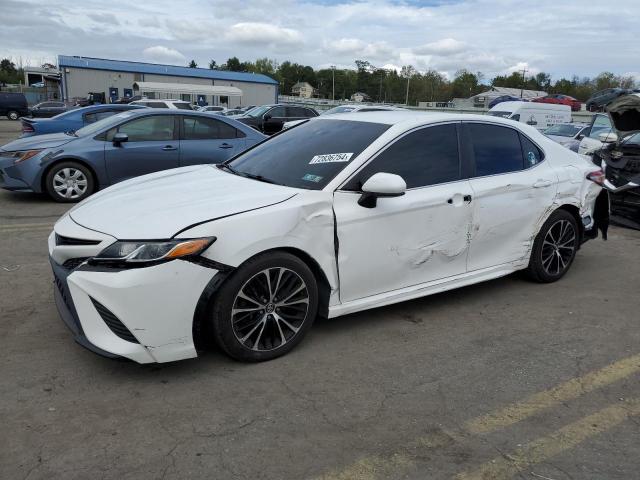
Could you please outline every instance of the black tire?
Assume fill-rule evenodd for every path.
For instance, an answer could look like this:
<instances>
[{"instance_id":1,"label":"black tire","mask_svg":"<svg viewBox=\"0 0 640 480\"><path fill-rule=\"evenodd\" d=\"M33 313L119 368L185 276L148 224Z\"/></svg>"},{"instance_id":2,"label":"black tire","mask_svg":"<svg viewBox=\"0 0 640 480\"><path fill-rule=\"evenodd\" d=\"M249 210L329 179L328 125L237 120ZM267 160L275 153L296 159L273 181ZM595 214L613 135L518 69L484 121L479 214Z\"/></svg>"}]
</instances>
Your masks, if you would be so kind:
<instances>
[{"instance_id":1,"label":"black tire","mask_svg":"<svg viewBox=\"0 0 640 480\"><path fill-rule=\"evenodd\" d=\"M546 220L535 239L527 272L528 276L536 282L545 283L555 282L564 276L572 264L580 244L580 233L577 221L573 215L566 210L558 209Z\"/></svg>"},{"instance_id":2,"label":"black tire","mask_svg":"<svg viewBox=\"0 0 640 480\"><path fill-rule=\"evenodd\" d=\"M8 119L13 121L17 121L19 118L20 117L19 112L15 111L8 111L7 113L7 117Z\"/></svg>"},{"instance_id":3,"label":"black tire","mask_svg":"<svg viewBox=\"0 0 640 480\"><path fill-rule=\"evenodd\" d=\"M48 172L45 178L45 188L50 197L55 201L65 203L79 202L93 193L95 189L95 180L90 170L82 164L72 161L64 161L54 165ZM66 184L60 179L67 178L73 183ZM77 177L73 178L77 172L79 172ZM67 192L71 192L69 197Z\"/></svg>"},{"instance_id":4,"label":"black tire","mask_svg":"<svg viewBox=\"0 0 640 480\"><path fill-rule=\"evenodd\" d=\"M270 360L285 354L291 350L300 342L311 327L317 314L318 306L318 289L316 280L310 268L296 256L285 252L274 251L259 255L249 260L238 268L220 288L210 305L211 332L216 343L223 351L236 360L254 362ZM275 294L268 299L261 295L260 285L265 286L267 282ZM304 289L287 297L288 293L296 290L301 284ZM305 294L307 299L306 312L301 312L305 308L304 298ZM245 300L246 297L256 298L258 302ZM269 281L265 272L269 272ZM284 295L277 299L278 294Z\"/></svg>"}]
</instances>

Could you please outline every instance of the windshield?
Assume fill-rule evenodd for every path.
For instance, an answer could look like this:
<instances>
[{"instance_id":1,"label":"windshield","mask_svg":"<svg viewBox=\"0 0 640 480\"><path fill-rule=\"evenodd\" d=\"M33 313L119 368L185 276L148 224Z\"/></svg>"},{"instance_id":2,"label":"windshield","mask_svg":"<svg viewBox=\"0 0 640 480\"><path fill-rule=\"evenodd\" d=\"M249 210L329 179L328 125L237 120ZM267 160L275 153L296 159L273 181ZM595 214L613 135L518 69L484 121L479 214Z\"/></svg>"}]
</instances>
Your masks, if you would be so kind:
<instances>
[{"instance_id":1,"label":"windshield","mask_svg":"<svg viewBox=\"0 0 640 480\"><path fill-rule=\"evenodd\" d=\"M340 120L324 120L318 119L306 122L259 144L254 148L240 155L227 164L239 173L262 177L267 181L288 186L313 190L319 190L325 187L329 182L378 137L389 128L389 125L376 123Z\"/></svg>"},{"instance_id":2,"label":"windshield","mask_svg":"<svg viewBox=\"0 0 640 480\"><path fill-rule=\"evenodd\" d=\"M508 118L511 114L513 112L503 111L491 111L487 113L488 115L493 116L504 118Z\"/></svg>"},{"instance_id":3,"label":"windshield","mask_svg":"<svg viewBox=\"0 0 640 480\"><path fill-rule=\"evenodd\" d=\"M256 118L261 116L272 107L270 106L260 106L262 107L257 107L252 109L248 111L245 115L250 116Z\"/></svg>"},{"instance_id":4,"label":"windshield","mask_svg":"<svg viewBox=\"0 0 640 480\"><path fill-rule=\"evenodd\" d=\"M99 120L80 129L75 132L75 135L79 137L93 135L107 129L112 126L119 123L123 120L128 118L135 114L136 109L132 110L121 113Z\"/></svg>"},{"instance_id":5,"label":"windshield","mask_svg":"<svg viewBox=\"0 0 640 480\"><path fill-rule=\"evenodd\" d=\"M346 113L351 112L355 110L355 107L351 106L339 106L328 110L322 113L322 115L328 115L342 113Z\"/></svg>"},{"instance_id":6,"label":"windshield","mask_svg":"<svg viewBox=\"0 0 640 480\"><path fill-rule=\"evenodd\" d=\"M568 137L573 137L579 133L584 127L579 125L565 124L559 124L551 127L544 131L544 135L550 135Z\"/></svg>"}]
</instances>

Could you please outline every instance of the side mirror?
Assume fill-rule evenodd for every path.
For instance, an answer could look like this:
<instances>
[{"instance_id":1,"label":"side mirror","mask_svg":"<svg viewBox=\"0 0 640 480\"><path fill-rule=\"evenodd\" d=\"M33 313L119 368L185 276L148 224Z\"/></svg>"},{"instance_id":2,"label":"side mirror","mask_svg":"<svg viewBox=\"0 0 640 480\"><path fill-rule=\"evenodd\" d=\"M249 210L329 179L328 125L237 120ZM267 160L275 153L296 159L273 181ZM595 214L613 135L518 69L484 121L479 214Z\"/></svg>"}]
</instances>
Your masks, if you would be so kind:
<instances>
[{"instance_id":1,"label":"side mirror","mask_svg":"<svg viewBox=\"0 0 640 480\"><path fill-rule=\"evenodd\" d=\"M113 144L115 145L119 145L124 142L126 142L130 139L128 139L128 135L125 133L116 133L113 138Z\"/></svg>"},{"instance_id":2,"label":"side mirror","mask_svg":"<svg viewBox=\"0 0 640 480\"><path fill-rule=\"evenodd\" d=\"M270 120L273 117L270 114L266 114L263 116L263 120L266 121Z\"/></svg>"},{"instance_id":3,"label":"side mirror","mask_svg":"<svg viewBox=\"0 0 640 480\"><path fill-rule=\"evenodd\" d=\"M398 175L383 172L379 172L370 177L361 188L363 192L357 203L366 208L373 208L377 206L377 199L387 197L396 197L404 195L406 191L406 183L402 177Z\"/></svg>"},{"instance_id":4,"label":"side mirror","mask_svg":"<svg viewBox=\"0 0 640 480\"><path fill-rule=\"evenodd\" d=\"M610 133L602 133L598 135L599 140L603 143L613 143L617 141L618 140L618 136L614 133L612 132L608 132Z\"/></svg>"},{"instance_id":5,"label":"side mirror","mask_svg":"<svg viewBox=\"0 0 640 480\"><path fill-rule=\"evenodd\" d=\"M583 133L579 134L576 138L577 140L581 140L586 136L584 135L586 134Z\"/></svg>"}]
</instances>

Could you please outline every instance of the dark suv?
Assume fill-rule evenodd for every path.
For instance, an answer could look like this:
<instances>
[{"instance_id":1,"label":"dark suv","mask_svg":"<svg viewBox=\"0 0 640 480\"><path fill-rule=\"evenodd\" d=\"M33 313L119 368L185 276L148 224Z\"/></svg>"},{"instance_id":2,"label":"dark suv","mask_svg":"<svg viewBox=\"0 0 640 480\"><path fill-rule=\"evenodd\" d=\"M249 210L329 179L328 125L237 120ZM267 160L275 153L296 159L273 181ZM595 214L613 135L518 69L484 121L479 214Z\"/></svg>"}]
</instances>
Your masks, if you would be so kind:
<instances>
[{"instance_id":1,"label":"dark suv","mask_svg":"<svg viewBox=\"0 0 640 480\"><path fill-rule=\"evenodd\" d=\"M237 120L260 131L265 134L270 135L280 132L285 122L307 119L318 116L318 112L311 108L298 106L277 104L275 105L264 105L253 109L238 117L231 117Z\"/></svg>"},{"instance_id":2,"label":"dark suv","mask_svg":"<svg viewBox=\"0 0 640 480\"><path fill-rule=\"evenodd\" d=\"M16 93L0 92L0 116L6 116L11 120L17 120L22 116L27 116L29 113L26 97L21 93Z\"/></svg>"}]
</instances>

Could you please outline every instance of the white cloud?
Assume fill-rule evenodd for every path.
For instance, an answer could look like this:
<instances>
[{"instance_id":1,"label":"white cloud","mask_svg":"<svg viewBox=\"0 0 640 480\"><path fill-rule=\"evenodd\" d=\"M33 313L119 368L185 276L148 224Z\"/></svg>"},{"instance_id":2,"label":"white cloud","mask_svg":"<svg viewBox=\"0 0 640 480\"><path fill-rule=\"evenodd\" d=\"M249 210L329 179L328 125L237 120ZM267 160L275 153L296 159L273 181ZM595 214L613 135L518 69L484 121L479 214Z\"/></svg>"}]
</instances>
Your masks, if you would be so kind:
<instances>
[{"instance_id":1,"label":"white cloud","mask_svg":"<svg viewBox=\"0 0 640 480\"><path fill-rule=\"evenodd\" d=\"M446 38L414 48L413 52L419 55L435 55L444 56L459 53L466 50L468 48L466 43L452 38Z\"/></svg>"},{"instance_id":2,"label":"white cloud","mask_svg":"<svg viewBox=\"0 0 640 480\"><path fill-rule=\"evenodd\" d=\"M391 45L384 41L379 41L370 43L354 38L342 38L337 40L333 40L325 43L326 50L340 56L349 56L354 59L373 60L386 60L393 56L395 49Z\"/></svg>"},{"instance_id":3,"label":"white cloud","mask_svg":"<svg viewBox=\"0 0 640 480\"><path fill-rule=\"evenodd\" d=\"M297 30L279 27L271 24L256 22L243 22L237 23L230 27L225 36L228 41L252 45L300 45L303 39L301 34Z\"/></svg>"},{"instance_id":4,"label":"white cloud","mask_svg":"<svg viewBox=\"0 0 640 480\"><path fill-rule=\"evenodd\" d=\"M187 58L180 52L178 50L160 45L156 46L148 47L143 50L143 55L147 60L159 62L176 63L183 63Z\"/></svg>"}]
</instances>

